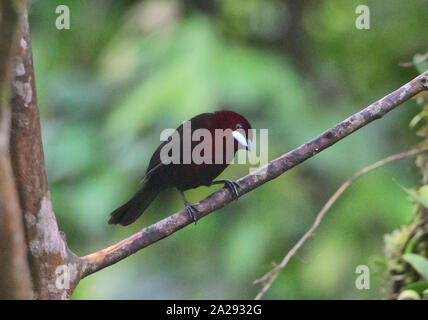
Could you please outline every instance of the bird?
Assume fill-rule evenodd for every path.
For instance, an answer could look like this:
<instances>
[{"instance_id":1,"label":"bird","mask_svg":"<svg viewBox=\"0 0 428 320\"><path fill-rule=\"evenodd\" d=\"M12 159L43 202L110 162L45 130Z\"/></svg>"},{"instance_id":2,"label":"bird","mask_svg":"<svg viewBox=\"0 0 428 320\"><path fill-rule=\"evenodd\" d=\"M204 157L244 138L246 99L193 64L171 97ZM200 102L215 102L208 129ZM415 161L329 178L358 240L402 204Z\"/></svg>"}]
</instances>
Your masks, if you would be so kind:
<instances>
[{"instance_id":1,"label":"bird","mask_svg":"<svg viewBox=\"0 0 428 320\"><path fill-rule=\"evenodd\" d=\"M183 199L185 208L191 219L196 223L196 217L197 209L187 201L184 191L202 186L210 186L216 184L222 184L229 189L236 200L239 195L239 183L226 179L214 181L220 175L232 161L238 149L245 149L251 151L252 132L250 123L245 117L233 111L222 110L210 113L202 113L184 122L154 151L145 174L141 182L142 185L132 198L111 213L108 223L126 226L137 220L161 191L170 188L176 188L180 193ZM186 147L186 139L190 139L185 134L188 127L192 136L201 128L200 132L206 132L198 139L191 138ZM179 158L169 162L162 158L172 155L175 147L179 152ZM186 162L186 150L192 155ZM200 161L195 155L202 157L206 161ZM223 136L216 134L223 131ZM222 142L223 148L217 143Z\"/></svg>"}]
</instances>

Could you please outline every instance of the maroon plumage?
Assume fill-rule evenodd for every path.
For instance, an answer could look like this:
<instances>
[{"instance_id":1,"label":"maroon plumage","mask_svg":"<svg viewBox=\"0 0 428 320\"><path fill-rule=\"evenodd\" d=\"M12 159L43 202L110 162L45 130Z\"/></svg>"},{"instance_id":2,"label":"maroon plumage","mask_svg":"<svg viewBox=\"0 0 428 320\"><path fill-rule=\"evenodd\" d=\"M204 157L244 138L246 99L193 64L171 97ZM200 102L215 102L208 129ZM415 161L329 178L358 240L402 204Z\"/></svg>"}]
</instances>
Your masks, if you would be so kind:
<instances>
[{"instance_id":1,"label":"maroon plumage","mask_svg":"<svg viewBox=\"0 0 428 320\"><path fill-rule=\"evenodd\" d=\"M181 125L175 130L179 135L180 164L164 164L161 160L161 150L170 140L163 142L156 150L152 156L147 170L143 180L143 185L139 191L126 203L111 213L109 223L114 224L128 225L135 221L146 209L161 191L168 188L177 188L182 194L186 208L194 220L194 208L188 203L184 196L183 191L201 186L209 186L215 183L222 183L231 188L235 195L237 195L237 185L234 181L227 180L213 181L216 177L222 173L233 159L236 152L239 148L239 142L233 137L223 137L223 150L216 150L216 138L215 129L230 130L225 131L228 135L237 130L243 133L249 145L251 137L250 131L251 127L249 123L243 116L231 111L220 111L213 113L204 113L196 116L189 120L192 134L198 129L208 129L211 134L212 152L206 157L211 158L211 163L204 163L196 164L192 156L189 163L185 165L183 158L183 136L183 125ZM202 137L200 141L190 141L190 153L199 145L206 142ZM228 138L233 140L233 148L232 152L227 152L226 147ZM222 161L218 164L218 152L223 152ZM203 158L204 154L202 151L201 155Z\"/></svg>"}]
</instances>

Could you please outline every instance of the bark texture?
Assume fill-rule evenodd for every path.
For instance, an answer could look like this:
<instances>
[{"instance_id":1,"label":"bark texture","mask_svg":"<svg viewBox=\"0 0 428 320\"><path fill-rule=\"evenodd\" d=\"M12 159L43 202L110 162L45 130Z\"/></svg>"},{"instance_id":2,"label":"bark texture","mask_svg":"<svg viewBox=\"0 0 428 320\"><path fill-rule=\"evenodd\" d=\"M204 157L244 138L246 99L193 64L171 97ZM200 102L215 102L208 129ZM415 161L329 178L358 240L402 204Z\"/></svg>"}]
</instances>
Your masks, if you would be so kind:
<instances>
[{"instance_id":1,"label":"bark texture","mask_svg":"<svg viewBox=\"0 0 428 320\"><path fill-rule=\"evenodd\" d=\"M26 254L27 250L20 207L11 165L9 150L10 126L11 114L9 101L10 93L11 66L18 33L19 26L22 22L22 13L23 5L19 2L0 0L0 7L0 128L0 262L0 299L29 299L33 297L32 286Z\"/></svg>"},{"instance_id":2,"label":"bark texture","mask_svg":"<svg viewBox=\"0 0 428 320\"><path fill-rule=\"evenodd\" d=\"M69 297L74 287L72 280L76 277L80 262L77 256L70 252L64 239L58 228L57 222L52 207L46 173L40 127L40 122L34 74L31 42L27 15L25 12L19 35L17 52L14 56L11 104L12 118L10 143L10 151L20 204L24 220L30 266L36 299L65 299Z\"/></svg>"}]
</instances>

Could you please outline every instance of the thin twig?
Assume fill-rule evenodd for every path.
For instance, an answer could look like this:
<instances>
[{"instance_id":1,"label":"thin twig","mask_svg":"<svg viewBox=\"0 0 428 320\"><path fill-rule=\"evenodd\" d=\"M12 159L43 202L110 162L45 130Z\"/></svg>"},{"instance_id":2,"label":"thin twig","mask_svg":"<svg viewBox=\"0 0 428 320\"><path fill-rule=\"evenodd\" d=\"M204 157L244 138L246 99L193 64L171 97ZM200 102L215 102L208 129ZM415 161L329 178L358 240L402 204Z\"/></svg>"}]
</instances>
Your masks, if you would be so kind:
<instances>
[{"instance_id":1,"label":"thin twig","mask_svg":"<svg viewBox=\"0 0 428 320\"><path fill-rule=\"evenodd\" d=\"M404 152L390 156L382 160L376 162L371 165L366 167L355 173L339 187L337 191L332 195L317 215L313 224L310 228L299 240L285 256L280 264L267 273L262 277L252 282L256 284L260 283L264 285L261 290L254 299L259 300L270 287L277 277L282 269L287 265L289 261L301 247L308 238L311 237L314 232L320 224L326 213L341 195L351 184L351 183L362 175L391 162L400 159L414 155L422 152L428 150L428 146L420 148L417 148Z\"/></svg>"}]
</instances>

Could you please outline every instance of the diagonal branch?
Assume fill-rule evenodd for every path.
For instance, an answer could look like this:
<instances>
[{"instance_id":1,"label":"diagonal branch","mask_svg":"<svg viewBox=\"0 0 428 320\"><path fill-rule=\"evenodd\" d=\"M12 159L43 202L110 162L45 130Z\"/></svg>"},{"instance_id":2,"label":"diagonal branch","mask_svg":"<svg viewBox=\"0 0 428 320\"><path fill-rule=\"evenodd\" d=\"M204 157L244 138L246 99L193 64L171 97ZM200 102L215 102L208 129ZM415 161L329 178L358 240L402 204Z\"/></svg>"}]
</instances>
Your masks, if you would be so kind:
<instances>
[{"instance_id":1,"label":"diagonal branch","mask_svg":"<svg viewBox=\"0 0 428 320\"><path fill-rule=\"evenodd\" d=\"M417 94L428 89L428 72L425 72L414 79L388 95L322 133L322 134L308 142L270 162L265 166L254 172L238 180L240 187L240 197L265 183L277 177L297 165L312 157L354 132L373 121L380 118L398 106ZM144 248L168 236L193 222L184 209L152 225L112 246L81 258L83 265L80 276L83 278L115 263ZM218 209L222 208L233 200L233 196L228 189L223 188L195 205L198 210L195 218L199 219Z\"/></svg>"},{"instance_id":2,"label":"diagonal branch","mask_svg":"<svg viewBox=\"0 0 428 320\"><path fill-rule=\"evenodd\" d=\"M308 238L311 237L320 224L323 218L327 212L345 190L350 186L353 181L357 179L362 175L371 171L390 162L414 155L415 155L428 150L428 146L414 149L397 154L392 155L360 170L352 175L349 179L344 182L329 199L317 215L315 220L311 227L308 230L284 257L281 263L267 273L262 277L252 282L256 284L260 283L264 286L262 288L255 298L255 300L260 300L266 291L267 291L278 276L281 270L287 265L289 261L297 252Z\"/></svg>"}]
</instances>

